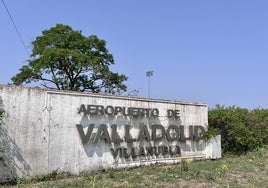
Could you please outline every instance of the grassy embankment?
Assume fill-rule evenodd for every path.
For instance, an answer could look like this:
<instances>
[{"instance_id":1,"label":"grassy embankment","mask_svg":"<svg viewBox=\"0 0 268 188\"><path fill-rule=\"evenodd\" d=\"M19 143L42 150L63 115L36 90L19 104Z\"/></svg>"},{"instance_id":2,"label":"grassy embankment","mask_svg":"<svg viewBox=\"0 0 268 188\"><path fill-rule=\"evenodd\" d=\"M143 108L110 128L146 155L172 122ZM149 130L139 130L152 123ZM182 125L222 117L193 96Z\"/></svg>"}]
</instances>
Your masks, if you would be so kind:
<instances>
[{"instance_id":1,"label":"grassy embankment","mask_svg":"<svg viewBox=\"0 0 268 188\"><path fill-rule=\"evenodd\" d=\"M264 187L268 187L268 148L262 148L244 155L224 157L223 159L212 161L192 161L188 159L179 164L166 166L158 166L156 165L147 167L119 170L111 170L95 173L85 174L79 177L69 177L62 175L53 174L42 176L29 180L18 180L12 185L3 185L7 187L11 186L16 187L76 187L80 188L85 187L186 187Z\"/></svg>"}]
</instances>

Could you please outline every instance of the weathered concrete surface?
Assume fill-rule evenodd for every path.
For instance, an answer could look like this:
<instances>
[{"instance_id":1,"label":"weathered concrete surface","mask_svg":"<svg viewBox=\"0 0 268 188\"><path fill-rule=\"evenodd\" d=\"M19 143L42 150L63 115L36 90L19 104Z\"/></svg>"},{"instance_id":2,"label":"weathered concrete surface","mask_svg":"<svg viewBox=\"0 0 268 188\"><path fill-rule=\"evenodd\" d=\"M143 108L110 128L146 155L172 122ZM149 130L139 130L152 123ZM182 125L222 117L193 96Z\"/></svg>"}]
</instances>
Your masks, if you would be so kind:
<instances>
[{"instance_id":1,"label":"weathered concrete surface","mask_svg":"<svg viewBox=\"0 0 268 188\"><path fill-rule=\"evenodd\" d=\"M215 159L223 157L220 155L222 154L221 151L221 135L218 135L216 136L215 137L208 140L207 141L207 148L206 146L207 157L208 155L210 159Z\"/></svg>"},{"instance_id":2,"label":"weathered concrete surface","mask_svg":"<svg viewBox=\"0 0 268 188\"><path fill-rule=\"evenodd\" d=\"M207 110L207 105L202 103L194 103L174 101L146 99L140 98L90 94L74 92L63 92L48 90L29 88L10 86L0 86L0 107L5 110L5 115L1 123L0 130L0 148L5 149L0 154L4 159L0 164L0 181L7 179L27 177L50 173L54 171L61 172L67 172L77 175L84 171L94 171L102 169L126 167L155 163L157 162L170 163L178 162L183 158L191 157L202 158L217 158L221 156L221 149L203 139L198 139L202 127L206 127L208 123ZM157 109L160 113L154 117L136 117L124 115L121 112L116 115L99 114L99 115L86 114L81 111L83 105L98 105L104 107L121 107L141 109ZM178 132L174 132L176 127L180 127L180 134L184 134L185 137L191 135L195 127L200 127L196 129L196 134L189 139L183 140L181 135L179 140L173 141L169 140L165 137L158 141L151 139L152 134L152 126L161 124L167 132L169 125L174 125L175 129L170 129L170 139L174 138ZM151 148L160 146L162 147L162 154L158 155L149 155L146 150L146 155L123 157L119 154L114 156L111 149L115 152L117 148L123 148L128 149L135 148L146 147ZM173 155L163 153L165 146L179 146L181 154ZM129 139L136 139L141 138L141 140L136 142L126 142L126 124L130 127ZM179 114L176 118L167 116L167 109L177 110ZM116 134L113 134L112 125L117 125ZM156 130L156 137L163 135L160 130ZM88 131L93 124L92 133L86 136ZM115 143L115 136L122 142ZM146 129L147 129L150 137L147 138ZM101 127L106 129L101 133ZM110 143L105 139L111 138ZM83 137L87 142L83 143ZM220 144L220 142L216 140L216 144ZM104 135L107 129L108 134ZM218 151L214 153L215 148ZM144 128L144 132L140 131ZM93 142L97 139L96 143Z\"/></svg>"}]
</instances>

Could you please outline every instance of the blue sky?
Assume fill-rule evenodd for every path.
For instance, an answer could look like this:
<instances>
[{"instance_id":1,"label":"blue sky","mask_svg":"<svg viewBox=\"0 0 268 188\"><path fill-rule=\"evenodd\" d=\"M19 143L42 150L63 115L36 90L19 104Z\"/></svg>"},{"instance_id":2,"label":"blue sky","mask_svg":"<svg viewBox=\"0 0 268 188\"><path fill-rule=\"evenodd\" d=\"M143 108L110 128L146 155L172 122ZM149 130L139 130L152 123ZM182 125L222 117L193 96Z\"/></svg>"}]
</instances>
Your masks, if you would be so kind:
<instances>
[{"instance_id":1,"label":"blue sky","mask_svg":"<svg viewBox=\"0 0 268 188\"><path fill-rule=\"evenodd\" d=\"M206 102L211 109L217 104L229 106L234 105L249 108L263 107L268 109L268 89L267 85L268 77L267 73L268 67L268 1L228 0L220 1L210 0L194 1L170 0L166 1L162 0L117 0L113 1L107 0L70 1L62 0L48 0L44 1L30 0L24 1L4 0L23 39L30 54L31 52L31 42L44 30L53 27L58 23L69 25L75 30L81 30L85 36L96 34L99 38L106 40L109 51L114 55L115 65L110 68L114 71L125 74L130 78L126 83L130 89L139 89L139 97L148 97L148 79L145 73L150 70L154 71L151 81L150 93L152 98L199 102ZM0 38L1 43L0 48L0 84L11 83L10 78L18 72L20 67L26 64L29 58L1 1L0 12L1 33Z\"/></svg>"}]
</instances>

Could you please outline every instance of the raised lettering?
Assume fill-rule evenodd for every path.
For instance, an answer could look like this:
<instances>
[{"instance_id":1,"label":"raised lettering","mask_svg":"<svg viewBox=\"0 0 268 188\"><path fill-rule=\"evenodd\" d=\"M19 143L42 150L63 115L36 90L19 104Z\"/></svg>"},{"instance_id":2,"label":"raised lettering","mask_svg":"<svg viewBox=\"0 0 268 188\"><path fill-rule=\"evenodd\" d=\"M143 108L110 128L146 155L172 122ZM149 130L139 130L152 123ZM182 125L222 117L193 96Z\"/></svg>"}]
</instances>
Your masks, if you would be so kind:
<instances>
[{"instance_id":1,"label":"raised lettering","mask_svg":"<svg viewBox=\"0 0 268 188\"><path fill-rule=\"evenodd\" d=\"M113 115L114 114L114 110L113 106L107 106L105 110L105 113L108 115Z\"/></svg>"},{"instance_id":2,"label":"raised lettering","mask_svg":"<svg viewBox=\"0 0 268 188\"><path fill-rule=\"evenodd\" d=\"M78 112L79 115L82 111L84 114L87 114L87 112L86 108L84 104L82 104L79 109Z\"/></svg>"},{"instance_id":3,"label":"raised lettering","mask_svg":"<svg viewBox=\"0 0 268 188\"><path fill-rule=\"evenodd\" d=\"M153 156L154 154L154 152L153 147L146 147L147 155Z\"/></svg>"},{"instance_id":4,"label":"raised lettering","mask_svg":"<svg viewBox=\"0 0 268 188\"><path fill-rule=\"evenodd\" d=\"M139 117L140 113L139 109L137 108L129 108L129 114L130 114L134 117Z\"/></svg>"},{"instance_id":5,"label":"raised lettering","mask_svg":"<svg viewBox=\"0 0 268 188\"><path fill-rule=\"evenodd\" d=\"M136 139L131 138L130 131L130 125L125 125L125 140L127 143L131 143L136 142Z\"/></svg>"},{"instance_id":6,"label":"raised lettering","mask_svg":"<svg viewBox=\"0 0 268 188\"><path fill-rule=\"evenodd\" d=\"M177 153L180 157L181 155L181 150L180 146L176 145L175 149L176 151L176 155Z\"/></svg>"},{"instance_id":7,"label":"raised lettering","mask_svg":"<svg viewBox=\"0 0 268 188\"><path fill-rule=\"evenodd\" d=\"M147 126L144 124L142 124L140 128L139 136L138 137L138 141L142 141L144 139L148 141L151 141L150 134L149 134Z\"/></svg>"},{"instance_id":8,"label":"raised lettering","mask_svg":"<svg viewBox=\"0 0 268 188\"><path fill-rule=\"evenodd\" d=\"M120 150L122 149L120 148L116 148L115 150L112 148L110 149L112 154L115 160L115 157L116 159L118 155Z\"/></svg>"},{"instance_id":9,"label":"raised lettering","mask_svg":"<svg viewBox=\"0 0 268 188\"><path fill-rule=\"evenodd\" d=\"M131 148L131 154L132 158L136 158L138 155L136 149L137 148Z\"/></svg>"},{"instance_id":10,"label":"raised lettering","mask_svg":"<svg viewBox=\"0 0 268 188\"><path fill-rule=\"evenodd\" d=\"M162 147L160 146L158 147L153 147L156 158L157 157L161 154L162 150Z\"/></svg>"},{"instance_id":11,"label":"raised lettering","mask_svg":"<svg viewBox=\"0 0 268 188\"><path fill-rule=\"evenodd\" d=\"M165 130L163 126L161 125L152 125L152 140L155 141L160 141L164 138L165 134ZM161 130L159 131L161 132L159 137L159 134L157 138L157 130Z\"/></svg>"},{"instance_id":12,"label":"raised lettering","mask_svg":"<svg viewBox=\"0 0 268 188\"><path fill-rule=\"evenodd\" d=\"M189 126L189 135L187 138L185 134L184 126L181 126L180 129L180 138L182 141L189 140L193 140L193 126Z\"/></svg>"},{"instance_id":13,"label":"raised lettering","mask_svg":"<svg viewBox=\"0 0 268 188\"><path fill-rule=\"evenodd\" d=\"M90 138L91 135L94 127L94 124L89 124L87 131L87 132L88 133L84 134L83 126L80 124L75 125L77 126L78 132L83 145L89 142Z\"/></svg>"},{"instance_id":14,"label":"raised lettering","mask_svg":"<svg viewBox=\"0 0 268 188\"><path fill-rule=\"evenodd\" d=\"M143 147L140 147L140 154L139 152L140 156L145 156L146 155L145 150Z\"/></svg>"},{"instance_id":15,"label":"raised lettering","mask_svg":"<svg viewBox=\"0 0 268 188\"><path fill-rule=\"evenodd\" d=\"M97 115L97 111L98 113L96 105L87 105L87 113L91 115Z\"/></svg>"},{"instance_id":16,"label":"raised lettering","mask_svg":"<svg viewBox=\"0 0 268 188\"><path fill-rule=\"evenodd\" d=\"M97 110L96 114L104 115L104 106L98 105L96 109Z\"/></svg>"},{"instance_id":17,"label":"raised lettering","mask_svg":"<svg viewBox=\"0 0 268 188\"><path fill-rule=\"evenodd\" d=\"M118 113L122 113L122 107L115 107L114 115L118 115Z\"/></svg>"},{"instance_id":18,"label":"raised lettering","mask_svg":"<svg viewBox=\"0 0 268 188\"><path fill-rule=\"evenodd\" d=\"M162 146L162 155L165 156L167 155L169 151L169 147L167 146Z\"/></svg>"},{"instance_id":19,"label":"raised lettering","mask_svg":"<svg viewBox=\"0 0 268 188\"><path fill-rule=\"evenodd\" d=\"M111 135L112 139L112 142L116 143L120 143L123 142L123 139L120 138L117 132L117 126L118 125L114 124L112 126L111 124L112 132L112 137Z\"/></svg>"},{"instance_id":20,"label":"raised lettering","mask_svg":"<svg viewBox=\"0 0 268 188\"><path fill-rule=\"evenodd\" d=\"M127 110L126 107L123 107L123 114L124 116L128 116L129 115L129 109ZM128 112L127 111L128 111Z\"/></svg>"},{"instance_id":21,"label":"raised lettering","mask_svg":"<svg viewBox=\"0 0 268 188\"><path fill-rule=\"evenodd\" d=\"M153 117L158 117L159 115L159 110L155 108L153 110L152 108L151 115Z\"/></svg>"},{"instance_id":22,"label":"raised lettering","mask_svg":"<svg viewBox=\"0 0 268 188\"><path fill-rule=\"evenodd\" d=\"M96 137L95 136L94 144L98 143L99 140L105 140L105 142L110 143L111 143L111 140L108 132L107 127L105 124L101 124L98 130Z\"/></svg>"},{"instance_id":23,"label":"raised lettering","mask_svg":"<svg viewBox=\"0 0 268 188\"><path fill-rule=\"evenodd\" d=\"M194 126L194 140L199 140L203 139L205 134L205 130L203 126Z\"/></svg>"},{"instance_id":24,"label":"raised lettering","mask_svg":"<svg viewBox=\"0 0 268 188\"><path fill-rule=\"evenodd\" d=\"M178 126L174 125L170 125L167 130L166 133L167 140L173 142L171 141L176 141L177 139L177 142L180 138L180 131ZM171 131L174 130L173 132L175 132L175 136L174 137L170 136L172 135Z\"/></svg>"},{"instance_id":25,"label":"raised lettering","mask_svg":"<svg viewBox=\"0 0 268 188\"><path fill-rule=\"evenodd\" d=\"M179 118L180 116L180 110L174 110L168 109L167 112L167 117L170 118Z\"/></svg>"},{"instance_id":26,"label":"raised lettering","mask_svg":"<svg viewBox=\"0 0 268 188\"><path fill-rule=\"evenodd\" d=\"M126 159L130 157L131 153L132 152L128 153L127 151L128 149L127 148L123 148L123 155L125 159L126 157Z\"/></svg>"}]
</instances>

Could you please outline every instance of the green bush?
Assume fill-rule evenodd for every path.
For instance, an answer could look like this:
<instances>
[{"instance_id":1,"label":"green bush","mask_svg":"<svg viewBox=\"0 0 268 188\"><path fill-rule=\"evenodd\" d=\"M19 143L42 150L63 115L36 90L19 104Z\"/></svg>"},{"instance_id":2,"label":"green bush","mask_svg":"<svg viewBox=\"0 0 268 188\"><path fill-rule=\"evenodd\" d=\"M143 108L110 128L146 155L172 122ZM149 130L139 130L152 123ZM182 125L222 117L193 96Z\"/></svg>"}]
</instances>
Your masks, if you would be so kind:
<instances>
[{"instance_id":1,"label":"green bush","mask_svg":"<svg viewBox=\"0 0 268 188\"><path fill-rule=\"evenodd\" d=\"M221 134L222 142L222 147L223 153L229 153L238 154L247 153L248 151L252 151L257 148L268 144L268 110L259 108L258 109L250 110L244 108L240 108L235 106L227 107L216 105L215 109L210 109L208 113L208 120L209 124L208 128L209 132L213 132L213 130L217 130L217 133Z\"/></svg>"},{"instance_id":2,"label":"green bush","mask_svg":"<svg viewBox=\"0 0 268 188\"><path fill-rule=\"evenodd\" d=\"M0 120L1 120L4 114L4 110L2 109L0 109Z\"/></svg>"}]
</instances>

